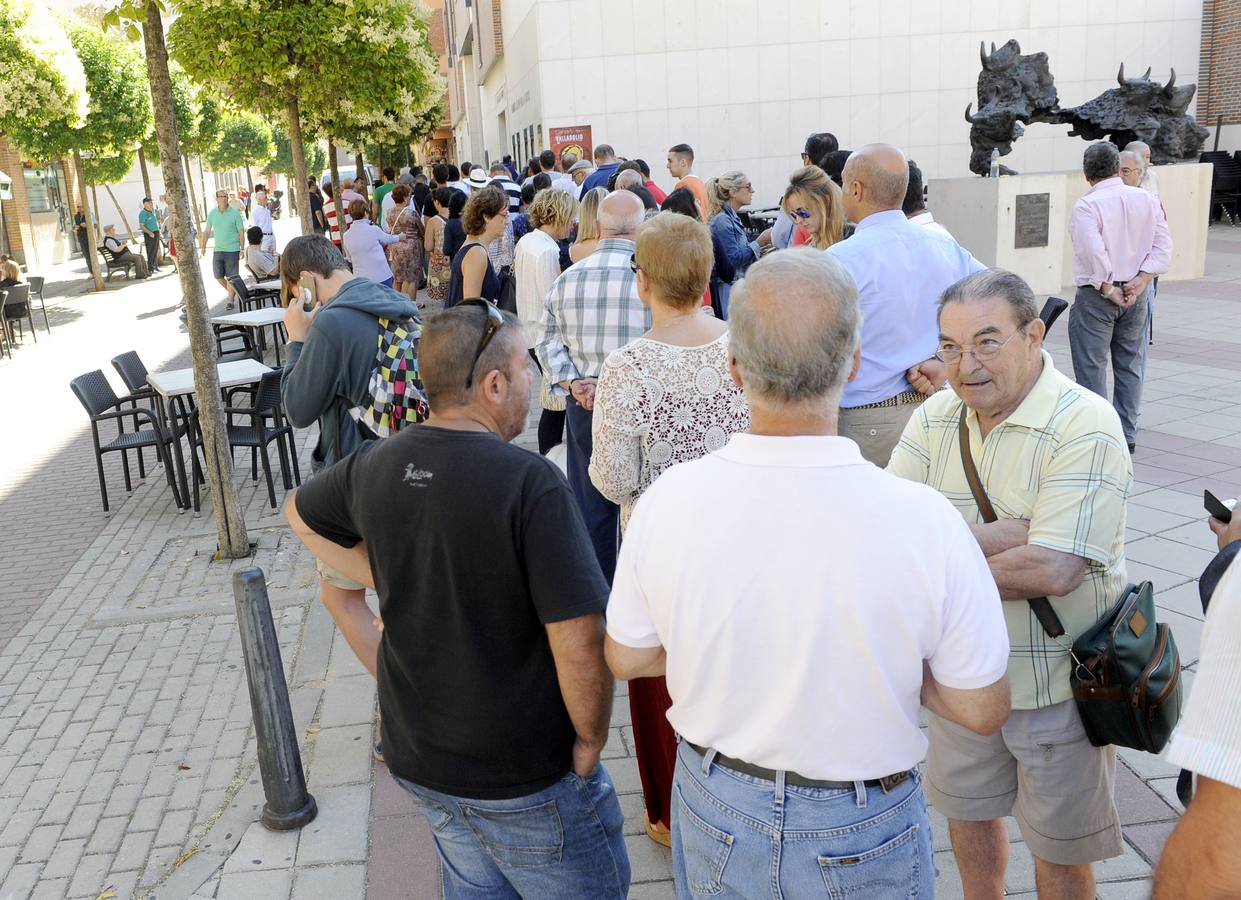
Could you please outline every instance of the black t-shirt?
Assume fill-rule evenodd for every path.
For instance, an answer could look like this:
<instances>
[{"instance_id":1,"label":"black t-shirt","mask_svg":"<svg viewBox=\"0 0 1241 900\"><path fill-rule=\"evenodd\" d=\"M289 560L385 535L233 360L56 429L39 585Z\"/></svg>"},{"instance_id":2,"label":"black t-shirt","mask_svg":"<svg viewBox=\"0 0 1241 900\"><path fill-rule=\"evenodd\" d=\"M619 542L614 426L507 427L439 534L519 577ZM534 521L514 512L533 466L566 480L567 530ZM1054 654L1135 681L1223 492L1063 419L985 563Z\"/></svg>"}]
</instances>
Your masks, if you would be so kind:
<instances>
[{"instance_id":1,"label":"black t-shirt","mask_svg":"<svg viewBox=\"0 0 1241 900\"><path fill-rule=\"evenodd\" d=\"M322 212L323 208L323 198L317 191L310 191L310 201L309 199L312 223L312 228L318 231L326 230L327 226L322 222L317 214Z\"/></svg>"},{"instance_id":2,"label":"black t-shirt","mask_svg":"<svg viewBox=\"0 0 1241 900\"><path fill-rule=\"evenodd\" d=\"M489 433L467 432L417 425L364 447L303 485L296 496L297 512L313 531L346 547L366 541L384 624L378 659L378 688L386 764L393 773L432 790L466 798L495 799L525 796L550 786L569 772L575 732L561 695L545 625L605 610L608 591L568 484L551 462Z\"/></svg>"}]
</instances>

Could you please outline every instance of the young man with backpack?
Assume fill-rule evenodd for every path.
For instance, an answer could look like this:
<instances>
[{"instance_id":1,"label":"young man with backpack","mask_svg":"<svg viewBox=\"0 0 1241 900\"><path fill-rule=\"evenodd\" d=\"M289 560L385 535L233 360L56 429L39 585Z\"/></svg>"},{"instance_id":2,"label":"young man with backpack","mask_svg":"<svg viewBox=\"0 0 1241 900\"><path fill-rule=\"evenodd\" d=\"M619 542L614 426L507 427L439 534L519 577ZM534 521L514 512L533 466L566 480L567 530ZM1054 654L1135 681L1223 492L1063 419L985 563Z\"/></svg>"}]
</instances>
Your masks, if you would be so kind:
<instances>
[{"instance_id":1,"label":"young man with backpack","mask_svg":"<svg viewBox=\"0 0 1241 900\"><path fill-rule=\"evenodd\" d=\"M286 414L294 427L305 428L318 421L320 434L312 458L312 472L316 473L347 456L367 441L391 433L407 422L422 420L426 408L417 376L416 351L419 332L417 307L404 295L367 279L353 276L339 250L323 235L303 235L290 241L280 259L281 276L291 295L283 320L288 334L287 358L282 377L282 398ZM366 602L364 585L320 564L321 599L348 642L370 673L375 676L380 631ZM383 367L377 365L381 351L386 358Z\"/></svg>"}]
</instances>

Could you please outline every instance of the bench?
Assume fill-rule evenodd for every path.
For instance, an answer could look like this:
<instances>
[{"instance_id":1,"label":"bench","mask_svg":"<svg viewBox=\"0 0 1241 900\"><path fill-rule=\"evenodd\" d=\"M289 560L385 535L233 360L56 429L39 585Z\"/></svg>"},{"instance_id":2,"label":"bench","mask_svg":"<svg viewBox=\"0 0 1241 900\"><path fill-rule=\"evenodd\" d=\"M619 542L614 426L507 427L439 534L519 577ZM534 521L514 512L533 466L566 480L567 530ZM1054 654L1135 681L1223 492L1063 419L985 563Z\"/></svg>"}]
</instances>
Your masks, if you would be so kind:
<instances>
[{"instance_id":1,"label":"bench","mask_svg":"<svg viewBox=\"0 0 1241 900\"><path fill-rule=\"evenodd\" d=\"M125 270L127 277L133 277L135 264L132 258L118 258L112 251L101 245L98 249L105 263L107 272L107 280L110 280L115 271L120 270Z\"/></svg>"}]
</instances>

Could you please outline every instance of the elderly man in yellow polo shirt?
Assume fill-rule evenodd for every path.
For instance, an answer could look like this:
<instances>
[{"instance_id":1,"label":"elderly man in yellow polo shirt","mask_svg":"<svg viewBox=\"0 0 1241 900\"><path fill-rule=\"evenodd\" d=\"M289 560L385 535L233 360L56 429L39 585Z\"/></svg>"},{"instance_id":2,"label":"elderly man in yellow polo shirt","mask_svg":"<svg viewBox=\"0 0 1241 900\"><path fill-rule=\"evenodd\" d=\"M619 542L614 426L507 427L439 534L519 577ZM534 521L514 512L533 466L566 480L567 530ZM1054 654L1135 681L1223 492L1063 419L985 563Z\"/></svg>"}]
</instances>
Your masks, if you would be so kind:
<instances>
[{"instance_id":1,"label":"elderly man in yellow polo shirt","mask_svg":"<svg viewBox=\"0 0 1241 900\"><path fill-rule=\"evenodd\" d=\"M1087 739L1071 694L1069 648L1074 637L1096 622L1113 605L1127 582L1124 555L1125 503L1132 485L1132 467L1118 417L1107 401L1058 372L1042 344L1045 329L1030 287L1017 275L994 268L971 275L944 291L939 310L939 353L953 390L933 394L910 419L886 470L936 488L958 507L986 556L1002 597L1011 646L1008 670L1012 691L1012 715L999 733L985 738L930 715L927 799L949 819L951 839L967 897L1003 897L1008 842L1002 818L1013 814L1035 859L1039 897L1094 899L1093 863L1122 853L1121 827L1114 801L1115 752L1113 747L1095 748ZM964 426L978 479L998 519L987 524L971 489L959 434ZM1065 633L1056 639L1040 622L1027 599L1047 597Z\"/></svg>"}]
</instances>

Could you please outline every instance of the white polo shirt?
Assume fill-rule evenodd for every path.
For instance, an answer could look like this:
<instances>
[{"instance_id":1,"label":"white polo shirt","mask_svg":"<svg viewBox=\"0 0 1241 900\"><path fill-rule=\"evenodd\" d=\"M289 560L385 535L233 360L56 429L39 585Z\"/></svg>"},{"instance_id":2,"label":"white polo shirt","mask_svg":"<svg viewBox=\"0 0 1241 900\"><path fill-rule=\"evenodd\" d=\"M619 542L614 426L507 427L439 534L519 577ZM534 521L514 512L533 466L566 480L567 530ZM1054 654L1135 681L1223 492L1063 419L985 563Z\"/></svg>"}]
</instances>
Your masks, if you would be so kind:
<instances>
[{"instance_id":1,"label":"white polo shirt","mask_svg":"<svg viewBox=\"0 0 1241 900\"><path fill-rule=\"evenodd\" d=\"M666 649L669 722L688 741L756 765L822 780L867 780L910 769L925 757L926 741L918 725L924 659L941 685L959 689L977 689L1000 680L1007 668L1009 644L999 596L985 559L959 513L935 490L885 473L863 459L855 442L836 436L769 437L739 433L721 451L668 469L639 499L622 544L607 614L609 636L623 646Z\"/></svg>"}]
</instances>

